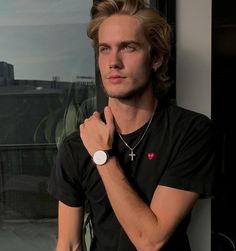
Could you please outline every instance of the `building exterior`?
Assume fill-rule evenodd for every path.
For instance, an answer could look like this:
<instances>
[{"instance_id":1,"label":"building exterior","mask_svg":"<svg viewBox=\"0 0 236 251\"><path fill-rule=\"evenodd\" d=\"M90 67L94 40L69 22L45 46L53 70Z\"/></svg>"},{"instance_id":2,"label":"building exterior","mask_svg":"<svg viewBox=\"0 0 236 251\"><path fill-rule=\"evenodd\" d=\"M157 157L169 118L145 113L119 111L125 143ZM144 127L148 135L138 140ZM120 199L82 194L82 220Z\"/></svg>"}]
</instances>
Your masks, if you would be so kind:
<instances>
[{"instance_id":1,"label":"building exterior","mask_svg":"<svg viewBox=\"0 0 236 251\"><path fill-rule=\"evenodd\" d=\"M9 64L5 62L0 61L0 86L5 83L9 81L15 80L14 79L14 68L12 64Z\"/></svg>"}]
</instances>

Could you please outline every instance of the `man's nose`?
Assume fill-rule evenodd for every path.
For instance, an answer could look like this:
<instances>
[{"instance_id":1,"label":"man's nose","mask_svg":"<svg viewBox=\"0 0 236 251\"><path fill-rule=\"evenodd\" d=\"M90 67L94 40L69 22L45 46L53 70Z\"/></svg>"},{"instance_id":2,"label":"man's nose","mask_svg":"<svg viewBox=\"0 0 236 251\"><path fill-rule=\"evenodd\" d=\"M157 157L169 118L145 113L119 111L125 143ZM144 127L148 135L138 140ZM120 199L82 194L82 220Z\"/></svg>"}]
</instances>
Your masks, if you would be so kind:
<instances>
[{"instance_id":1,"label":"man's nose","mask_svg":"<svg viewBox=\"0 0 236 251\"><path fill-rule=\"evenodd\" d=\"M110 55L109 67L110 69L113 68L119 68L119 69L123 67L122 57L120 52L118 51L113 51Z\"/></svg>"}]
</instances>

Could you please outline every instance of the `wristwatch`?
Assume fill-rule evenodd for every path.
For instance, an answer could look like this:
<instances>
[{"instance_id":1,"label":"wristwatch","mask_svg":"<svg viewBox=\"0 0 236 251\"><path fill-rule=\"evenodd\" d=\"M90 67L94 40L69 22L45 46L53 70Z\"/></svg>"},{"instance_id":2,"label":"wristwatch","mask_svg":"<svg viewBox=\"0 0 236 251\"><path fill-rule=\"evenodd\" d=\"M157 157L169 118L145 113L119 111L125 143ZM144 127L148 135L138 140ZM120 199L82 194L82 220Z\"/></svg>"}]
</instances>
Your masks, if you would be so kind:
<instances>
[{"instance_id":1,"label":"wristwatch","mask_svg":"<svg viewBox=\"0 0 236 251\"><path fill-rule=\"evenodd\" d=\"M110 150L99 150L95 152L92 158L94 163L97 165L103 165L108 162L109 157L114 156L114 153L112 149L108 149Z\"/></svg>"}]
</instances>

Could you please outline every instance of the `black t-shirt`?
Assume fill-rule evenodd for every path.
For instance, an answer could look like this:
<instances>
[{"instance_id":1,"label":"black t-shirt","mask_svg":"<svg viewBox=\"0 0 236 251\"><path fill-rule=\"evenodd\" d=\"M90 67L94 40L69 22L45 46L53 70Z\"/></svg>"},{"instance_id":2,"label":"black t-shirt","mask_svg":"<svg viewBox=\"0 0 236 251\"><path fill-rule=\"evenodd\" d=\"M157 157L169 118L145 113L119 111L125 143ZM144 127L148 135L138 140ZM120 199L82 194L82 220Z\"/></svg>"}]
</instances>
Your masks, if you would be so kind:
<instances>
[{"instance_id":1,"label":"black t-shirt","mask_svg":"<svg viewBox=\"0 0 236 251\"><path fill-rule=\"evenodd\" d=\"M214 178L215 165L216 133L209 118L201 114L186 110L177 106L172 105L162 106L159 105L155 113L149 128L145 136L134 151L136 155L134 161L129 158L130 151L115 132L113 149L130 183L139 194L142 199L149 205L155 190L158 184L179 189L197 192L203 197L207 196L211 196ZM49 192L57 199L70 206L75 207L83 206L86 198L88 199L91 209L91 217L95 236L93 241L92 250L101 251L129 251L136 250L121 227L110 205L103 183L93 162L82 142L80 138L79 132L75 132L65 139L61 145L57 156L56 165L52 172L49 184ZM179 250L184 251L189 251L190 249L186 232L190 219L190 214L188 214L185 219L181 222L172 236L162 250L167 251ZM147 124L136 131L123 137L128 144L132 147L139 141L146 128Z\"/></svg>"}]
</instances>

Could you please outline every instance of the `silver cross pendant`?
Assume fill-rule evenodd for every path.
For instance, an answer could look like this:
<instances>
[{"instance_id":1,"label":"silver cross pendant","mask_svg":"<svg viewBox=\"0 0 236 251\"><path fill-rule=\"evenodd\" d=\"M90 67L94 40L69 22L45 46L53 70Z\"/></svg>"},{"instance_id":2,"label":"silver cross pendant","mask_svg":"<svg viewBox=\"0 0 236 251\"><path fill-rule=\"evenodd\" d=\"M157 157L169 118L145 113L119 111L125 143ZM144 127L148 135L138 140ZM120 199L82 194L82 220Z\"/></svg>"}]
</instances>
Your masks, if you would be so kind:
<instances>
[{"instance_id":1,"label":"silver cross pendant","mask_svg":"<svg viewBox=\"0 0 236 251\"><path fill-rule=\"evenodd\" d=\"M128 155L131 157L131 161L134 161L134 157L137 155L133 153L133 150L130 151L132 152Z\"/></svg>"}]
</instances>

